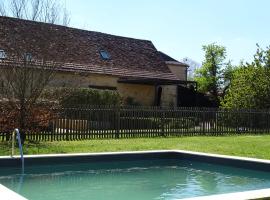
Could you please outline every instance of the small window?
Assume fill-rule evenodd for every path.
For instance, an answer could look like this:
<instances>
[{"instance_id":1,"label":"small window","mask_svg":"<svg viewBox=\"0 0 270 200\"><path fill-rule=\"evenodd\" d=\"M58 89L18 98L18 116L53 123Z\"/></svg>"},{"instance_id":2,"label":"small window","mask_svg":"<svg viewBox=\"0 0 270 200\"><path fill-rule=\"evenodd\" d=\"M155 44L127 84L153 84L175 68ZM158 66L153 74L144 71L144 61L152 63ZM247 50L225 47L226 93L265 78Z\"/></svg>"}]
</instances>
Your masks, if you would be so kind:
<instances>
[{"instance_id":1,"label":"small window","mask_svg":"<svg viewBox=\"0 0 270 200\"><path fill-rule=\"evenodd\" d=\"M110 55L107 51L103 50L100 50L100 55L103 60L109 60L110 59Z\"/></svg>"},{"instance_id":2,"label":"small window","mask_svg":"<svg viewBox=\"0 0 270 200\"><path fill-rule=\"evenodd\" d=\"M30 62L32 59L32 54L30 53L25 53L24 56L25 61L26 61Z\"/></svg>"},{"instance_id":3,"label":"small window","mask_svg":"<svg viewBox=\"0 0 270 200\"><path fill-rule=\"evenodd\" d=\"M0 49L0 59L5 59L6 58L6 54L5 51Z\"/></svg>"}]
</instances>

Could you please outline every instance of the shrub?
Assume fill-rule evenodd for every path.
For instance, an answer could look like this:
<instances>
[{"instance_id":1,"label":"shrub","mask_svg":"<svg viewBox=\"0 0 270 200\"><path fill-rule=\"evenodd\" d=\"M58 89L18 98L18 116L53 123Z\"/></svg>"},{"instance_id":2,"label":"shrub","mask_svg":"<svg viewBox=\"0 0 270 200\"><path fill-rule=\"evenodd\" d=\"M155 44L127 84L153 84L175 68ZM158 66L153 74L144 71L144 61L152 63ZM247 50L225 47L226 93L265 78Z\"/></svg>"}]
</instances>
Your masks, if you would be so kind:
<instances>
[{"instance_id":1,"label":"shrub","mask_svg":"<svg viewBox=\"0 0 270 200\"><path fill-rule=\"evenodd\" d=\"M119 93L115 91L103 90L89 89L85 88L83 89L71 89L71 91L66 95L62 98L60 100L60 104L64 107L74 106L87 105L120 105L121 103L121 99Z\"/></svg>"},{"instance_id":2,"label":"shrub","mask_svg":"<svg viewBox=\"0 0 270 200\"><path fill-rule=\"evenodd\" d=\"M22 131L47 131L49 126L50 121L55 118L57 118L57 114L53 108L53 105L49 104L41 104L41 103L33 106L28 112L26 116L26 119L25 130ZM16 108L9 106L9 102L0 102L0 132L5 133L9 133L13 131L14 129L19 127L19 120L18 116L20 111Z\"/></svg>"},{"instance_id":3,"label":"shrub","mask_svg":"<svg viewBox=\"0 0 270 200\"><path fill-rule=\"evenodd\" d=\"M196 125L196 119L194 118L178 118L174 119L166 119L165 122L165 126L171 129L181 129L194 128Z\"/></svg>"},{"instance_id":4,"label":"shrub","mask_svg":"<svg viewBox=\"0 0 270 200\"><path fill-rule=\"evenodd\" d=\"M138 102L132 97L127 97L125 100L125 105L130 106L140 106L142 105Z\"/></svg>"}]
</instances>

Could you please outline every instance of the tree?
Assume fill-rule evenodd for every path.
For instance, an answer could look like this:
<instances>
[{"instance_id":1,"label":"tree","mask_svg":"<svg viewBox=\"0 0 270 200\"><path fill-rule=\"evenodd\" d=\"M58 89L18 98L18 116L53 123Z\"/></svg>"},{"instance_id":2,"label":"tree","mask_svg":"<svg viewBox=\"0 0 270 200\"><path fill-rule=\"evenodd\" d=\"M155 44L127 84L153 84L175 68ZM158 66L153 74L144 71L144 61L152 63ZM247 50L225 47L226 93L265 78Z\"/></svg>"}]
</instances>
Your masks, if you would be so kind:
<instances>
[{"instance_id":1,"label":"tree","mask_svg":"<svg viewBox=\"0 0 270 200\"><path fill-rule=\"evenodd\" d=\"M194 75L196 70L201 67L201 64L187 57L185 58L181 61L189 66L188 69L187 75L187 79L193 81L194 79Z\"/></svg>"},{"instance_id":2,"label":"tree","mask_svg":"<svg viewBox=\"0 0 270 200\"><path fill-rule=\"evenodd\" d=\"M1 59L0 66L0 81L2 85L2 91L0 91L1 102L4 106L6 110L17 113L15 118L9 120L15 121L14 125L22 131L22 133L32 128L33 124L33 111L39 102L40 97L43 91L54 77L57 69L64 65L64 54L56 50L59 49L59 42L55 41L54 42L53 31L48 31L39 42L39 46L32 46L31 41L19 41L21 42L16 49L8 51L7 57ZM12 40L8 42L15 43L10 45L12 46L19 43ZM15 36L9 38L17 38ZM15 128L14 126L9 128ZM61 47L64 48L63 44Z\"/></svg>"},{"instance_id":3,"label":"tree","mask_svg":"<svg viewBox=\"0 0 270 200\"><path fill-rule=\"evenodd\" d=\"M229 77L230 72L229 72L232 68L230 62L225 62L226 58L226 48L213 43L213 44L203 46L203 49L205 53L205 58L203 62L202 67L196 70L194 80L198 82L198 90L201 92L209 94L211 98L217 102L219 102L219 96L222 96L227 85L229 80L230 75Z\"/></svg>"},{"instance_id":4,"label":"tree","mask_svg":"<svg viewBox=\"0 0 270 200\"><path fill-rule=\"evenodd\" d=\"M22 19L26 19L30 20L43 22L55 24L61 24L67 26L70 22L70 16L65 6L59 4L57 0L7 0L6 3L2 2L0 2L0 15L3 16L9 16L18 18Z\"/></svg>"},{"instance_id":5,"label":"tree","mask_svg":"<svg viewBox=\"0 0 270 200\"><path fill-rule=\"evenodd\" d=\"M244 108L261 109L270 108L270 81L269 83L270 77L270 47L267 47L265 51L258 46L257 51L254 57L254 62L242 64L235 69L232 75L232 80L227 93L221 103L222 107L229 108Z\"/></svg>"},{"instance_id":6,"label":"tree","mask_svg":"<svg viewBox=\"0 0 270 200\"><path fill-rule=\"evenodd\" d=\"M222 83L221 87L220 100L222 100L223 99L227 92L229 87L230 87L233 74L236 69L236 67L232 65L230 61L229 61L226 66L226 68L222 70L222 77L221 75Z\"/></svg>"},{"instance_id":7,"label":"tree","mask_svg":"<svg viewBox=\"0 0 270 200\"><path fill-rule=\"evenodd\" d=\"M8 109L19 112L17 117L18 121L17 126L23 131L30 128L29 118L31 115L31 111L34 107L37 101L44 89L52 79L54 74L55 68L58 64L48 60L33 60L27 56L30 55L26 55L23 57L14 57L12 60L8 59L2 62L0 68L1 76L0 80L2 81L3 86L2 96L8 100ZM12 119L15 121L17 119Z\"/></svg>"},{"instance_id":8,"label":"tree","mask_svg":"<svg viewBox=\"0 0 270 200\"><path fill-rule=\"evenodd\" d=\"M261 67L270 68L270 46L266 47L266 50L262 49L258 44L256 44L257 48L256 54L254 56L254 60L251 64L247 63L245 64L247 65L251 65L257 67Z\"/></svg>"},{"instance_id":9,"label":"tree","mask_svg":"<svg viewBox=\"0 0 270 200\"><path fill-rule=\"evenodd\" d=\"M6 114L8 110L16 113L16 117L9 120L16 121L13 125L21 129L23 138L24 136L24 132L31 128L32 121L30 119L33 115L33 111L39 100L42 93L54 76L57 68L61 67L64 63L65 59L65 45L60 43L62 41L56 41L55 33L50 29L45 29L43 35L39 39L38 44L33 44L30 38L22 37L18 40L18 35L23 34L15 30L9 31L6 43L8 43L9 48L5 49L7 55L6 59L2 54L0 61L0 77L1 89L0 93L2 108L0 104L1 113L4 109ZM66 10L61 15L59 4L54 0L10 0L8 4L0 3L0 15L13 16L19 18L54 23L59 22L60 16L63 16L63 23L68 23L69 19ZM60 49L63 51L58 51Z\"/></svg>"}]
</instances>

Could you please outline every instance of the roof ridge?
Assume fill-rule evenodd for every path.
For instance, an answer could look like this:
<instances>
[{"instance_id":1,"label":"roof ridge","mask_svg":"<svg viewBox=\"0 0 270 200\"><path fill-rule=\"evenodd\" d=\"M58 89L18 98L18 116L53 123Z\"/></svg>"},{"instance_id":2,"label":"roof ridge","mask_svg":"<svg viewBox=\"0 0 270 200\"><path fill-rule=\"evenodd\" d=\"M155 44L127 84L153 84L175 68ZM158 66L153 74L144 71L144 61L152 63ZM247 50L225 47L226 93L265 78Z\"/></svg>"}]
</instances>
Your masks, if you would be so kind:
<instances>
[{"instance_id":1,"label":"roof ridge","mask_svg":"<svg viewBox=\"0 0 270 200\"><path fill-rule=\"evenodd\" d=\"M131 71L135 70L136 74L141 71L141 75L143 75L143 69L157 74L161 72L169 73L170 70L151 41L118 36L97 32L84 30L58 25L8 17L0 17L0 38L1 36L0 47L4 49L11 55L14 53L15 46L18 45L24 52L25 43L30 44L32 48L27 51L33 51L37 58L42 57L42 50L39 45L47 43L47 39L42 36L48 37L54 44L52 48L47 52L49 57L55 61L60 61L64 58L65 62L85 64L94 64L103 67L116 68L112 71L116 73L120 67L124 72L128 67ZM106 50L110 55L110 59L106 60L102 59L100 53L100 49ZM15 44L12 38L16 38L16 42ZM63 55L63 58L57 55Z\"/></svg>"},{"instance_id":2,"label":"roof ridge","mask_svg":"<svg viewBox=\"0 0 270 200\"><path fill-rule=\"evenodd\" d=\"M29 23L35 24L38 25L42 24L48 26L52 26L62 28L64 28L76 31L87 32L101 34L109 36L123 38L135 40L150 42L152 43L152 41L147 39L142 39L130 37L117 35L112 34L108 33L104 33L104 32L88 30L75 27L70 26L66 26L57 24L54 24L46 22L37 21L26 19L22 19L14 17L6 16L0 16L0 20L2 18L17 21L23 21Z\"/></svg>"}]
</instances>

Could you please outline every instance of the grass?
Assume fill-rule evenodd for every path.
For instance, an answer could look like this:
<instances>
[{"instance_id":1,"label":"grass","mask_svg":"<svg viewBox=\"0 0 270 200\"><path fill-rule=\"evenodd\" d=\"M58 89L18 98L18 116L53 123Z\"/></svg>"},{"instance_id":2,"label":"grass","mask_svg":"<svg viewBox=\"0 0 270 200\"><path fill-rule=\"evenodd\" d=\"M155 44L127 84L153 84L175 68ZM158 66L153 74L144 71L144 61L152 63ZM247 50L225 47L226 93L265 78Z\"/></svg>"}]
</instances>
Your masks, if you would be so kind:
<instances>
[{"instance_id":1,"label":"grass","mask_svg":"<svg viewBox=\"0 0 270 200\"><path fill-rule=\"evenodd\" d=\"M150 150L166 150L170 149L187 150L220 154L229 155L249 157L266 159L270 159L270 136L266 135L261 135L257 136L235 136L213 137L189 137L167 138L149 138L127 139L90 140L78 141L41 142L37 143L31 142L27 142L24 146L24 154L40 154L63 153L73 153L96 152L106 152L127 151ZM7 142L0 142L0 155L10 155L11 144Z\"/></svg>"}]
</instances>

